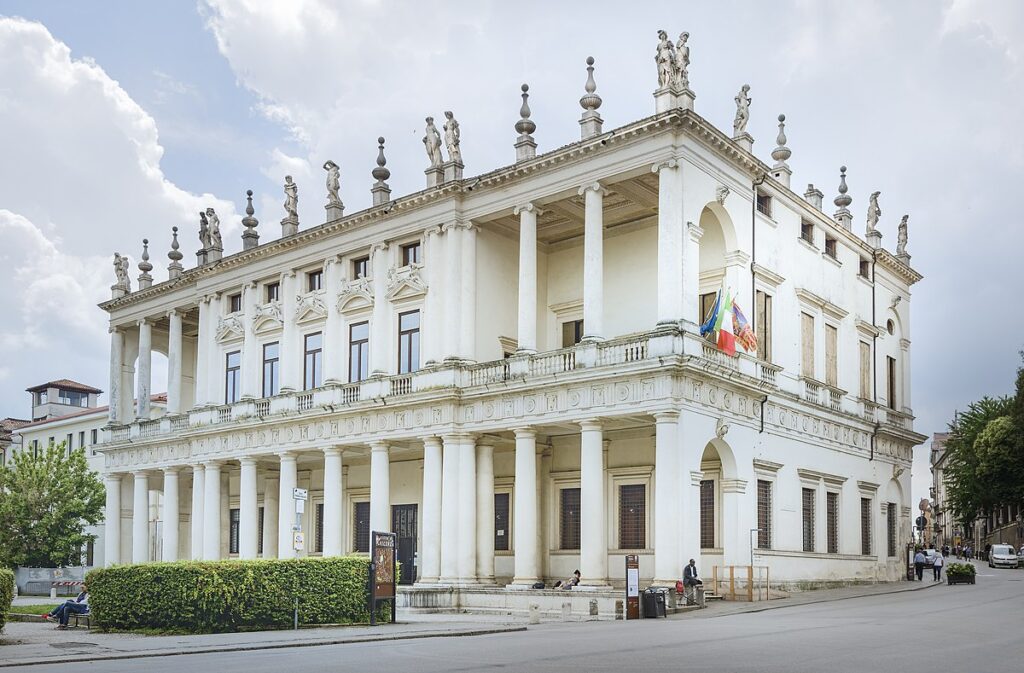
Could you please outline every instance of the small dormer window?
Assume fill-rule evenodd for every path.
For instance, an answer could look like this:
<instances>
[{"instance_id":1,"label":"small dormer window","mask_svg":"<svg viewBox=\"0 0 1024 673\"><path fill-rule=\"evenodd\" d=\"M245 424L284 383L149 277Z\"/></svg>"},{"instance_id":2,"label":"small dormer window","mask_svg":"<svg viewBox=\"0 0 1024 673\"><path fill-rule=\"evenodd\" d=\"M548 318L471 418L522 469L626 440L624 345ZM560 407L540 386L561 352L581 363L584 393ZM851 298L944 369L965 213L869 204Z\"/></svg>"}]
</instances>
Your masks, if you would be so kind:
<instances>
[{"instance_id":1,"label":"small dormer window","mask_svg":"<svg viewBox=\"0 0 1024 673\"><path fill-rule=\"evenodd\" d=\"M759 191L756 196L756 207L759 212L770 218L772 215L772 197Z\"/></svg>"},{"instance_id":2,"label":"small dormer window","mask_svg":"<svg viewBox=\"0 0 1024 673\"><path fill-rule=\"evenodd\" d=\"M826 255L827 255L833 259L837 259L837 243L836 239L828 236L826 236L825 241L825 247L824 251Z\"/></svg>"},{"instance_id":3,"label":"small dormer window","mask_svg":"<svg viewBox=\"0 0 1024 673\"><path fill-rule=\"evenodd\" d=\"M317 270L306 273L307 281L307 291L310 292L316 291L322 289L322 270Z\"/></svg>"},{"instance_id":4,"label":"small dormer window","mask_svg":"<svg viewBox=\"0 0 1024 673\"><path fill-rule=\"evenodd\" d=\"M870 261L861 258L859 268L859 275L864 278L870 280Z\"/></svg>"},{"instance_id":5,"label":"small dormer window","mask_svg":"<svg viewBox=\"0 0 1024 673\"><path fill-rule=\"evenodd\" d=\"M814 246L814 225L810 222L805 220L801 222L801 231L800 235L802 240Z\"/></svg>"},{"instance_id":6,"label":"small dormer window","mask_svg":"<svg viewBox=\"0 0 1024 673\"><path fill-rule=\"evenodd\" d=\"M242 297L240 293L237 293L229 296L229 313L236 313L241 312L242 308Z\"/></svg>"}]
</instances>

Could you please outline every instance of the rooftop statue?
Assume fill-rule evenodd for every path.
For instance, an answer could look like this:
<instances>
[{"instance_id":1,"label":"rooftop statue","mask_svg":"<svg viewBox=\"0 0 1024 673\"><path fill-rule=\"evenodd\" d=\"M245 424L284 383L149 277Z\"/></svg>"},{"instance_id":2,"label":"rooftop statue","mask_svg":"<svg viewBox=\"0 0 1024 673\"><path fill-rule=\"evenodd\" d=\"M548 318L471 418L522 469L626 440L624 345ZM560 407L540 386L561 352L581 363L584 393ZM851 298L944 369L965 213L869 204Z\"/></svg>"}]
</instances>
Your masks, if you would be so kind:
<instances>
[{"instance_id":1,"label":"rooftop statue","mask_svg":"<svg viewBox=\"0 0 1024 673\"><path fill-rule=\"evenodd\" d=\"M658 35L659 41L656 52L656 61L658 72L658 80L659 88L666 88L672 86L674 80L676 68L675 63L675 52L674 47L665 30L659 30Z\"/></svg>"},{"instance_id":2,"label":"rooftop statue","mask_svg":"<svg viewBox=\"0 0 1024 673\"><path fill-rule=\"evenodd\" d=\"M222 249L222 239L219 224L219 218L212 207L207 207L205 214L205 219L208 223L208 228L209 248Z\"/></svg>"},{"instance_id":3,"label":"rooftop statue","mask_svg":"<svg viewBox=\"0 0 1024 673\"><path fill-rule=\"evenodd\" d=\"M292 176L286 174L284 188L285 195L284 210L285 208L287 218L297 218L297 206L298 200L297 185L293 180Z\"/></svg>"},{"instance_id":4,"label":"rooftop statue","mask_svg":"<svg viewBox=\"0 0 1024 673\"><path fill-rule=\"evenodd\" d=\"M423 142L429 159L431 168L441 167L443 163L443 157L441 151L441 138L439 133L435 126L433 117L426 117L426 134L423 138Z\"/></svg>"},{"instance_id":5,"label":"rooftop statue","mask_svg":"<svg viewBox=\"0 0 1024 673\"><path fill-rule=\"evenodd\" d=\"M327 160L322 166L327 172L326 184L328 200L328 205L336 205L340 206L342 202L339 195L340 185L340 170L337 164L331 160Z\"/></svg>"},{"instance_id":6,"label":"rooftop statue","mask_svg":"<svg viewBox=\"0 0 1024 673\"><path fill-rule=\"evenodd\" d=\"M735 99L737 109L734 121L734 136L739 136L746 132L747 124L749 120L749 107L752 101L748 94L750 87L748 84L744 84Z\"/></svg>"},{"instance_id":7,"label":"rooftop statue","mask_svg":"<svg viewBox=\"0 0 1024 673\"><path fill-rule=\"evenodd\" d=\"M460 140L461 134L459 124L455 118L452 111L447 111L444 113L446 120L443 126L444 132L444 139L445 145L448 151L450 161L458 163L462 163L462 159L460 145Z\"/></svg>"},{"instance_id":8,"label":"rooftop statue","mask_svg":"<svg viewBox=\"0 0 1024 673\"><path fill-rule=\"evenodd\" d=\"M113 263L116 279L115 287L119 287L130 293L129 261L126 256L122 257L119 253L115 252Z\"/></svg>"},{"instance_id":9,"label":"rooftop statue","mask_svg":"<svg viewBox=\"0 0 1024 673\"><path fill-rule=\"evenodd\" d=\"M908 221L909 215L904 214L898 226L898 235L896 253L898 255L906 255L906 249L908 241Z\"/></svg>"},{"instance_id":10,"label":"rooftop statue","mask_svg":"<svg viewBox=\"0 0 1024 673\"><path fill-rule=\"evenodd\" d=\"M690 49L687 44L689 36L689 32L684 32L680 34L679 39L675 47L675 65L674 69L675 81L680 88L689 89L688 74L688 67L690 63Z\"/></svg>"},{"instance_id":11,"label":"rooftop statue","mask_svg":"<svg viewBox=\"0 0 1024 673\"><path fill-rule=\"evenodd\" d=\"M881 192L877 191L871 194L869 201L869 205L867 219L866 233L869 234L874 233L882 212L878 203L878 198Z\"/></svg>"}]
</instances>

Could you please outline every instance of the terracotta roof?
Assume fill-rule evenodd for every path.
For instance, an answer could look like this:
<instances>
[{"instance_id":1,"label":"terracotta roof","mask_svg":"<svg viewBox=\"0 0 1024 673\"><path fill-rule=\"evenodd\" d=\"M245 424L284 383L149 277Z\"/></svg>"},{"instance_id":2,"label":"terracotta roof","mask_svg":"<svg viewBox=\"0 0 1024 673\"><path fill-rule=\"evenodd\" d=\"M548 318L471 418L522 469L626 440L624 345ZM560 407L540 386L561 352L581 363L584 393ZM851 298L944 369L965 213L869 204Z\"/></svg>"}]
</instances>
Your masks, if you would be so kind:
<instances>
[{"instance_id":1,"label":"terracotta roof","mask_svg":"<svg viewBox=\"0 0 1024 673\"><path fill-rule=\"evenodd\" d=\"M106 414L109 409L109 405L89 408L73 413L32 422L26 422L17 429L38 427L49 423L53 423L86 415L100 413ZM166 403L167 399L166 393L159 393L150 396L151 402L159 402Z\"/></svg>"},{"instance_id":2,"label":"terracotta roof","mask_svg":"<svg viewBox=\"0 0 1024 673\"><path fill-rule=\"evenodd\" d=\"M49 382L28 388L26 392L40 392L52 387L61 388L81 392L99 394L104 391L69 379L61 379Z\"/></svg>"}]
</instances>

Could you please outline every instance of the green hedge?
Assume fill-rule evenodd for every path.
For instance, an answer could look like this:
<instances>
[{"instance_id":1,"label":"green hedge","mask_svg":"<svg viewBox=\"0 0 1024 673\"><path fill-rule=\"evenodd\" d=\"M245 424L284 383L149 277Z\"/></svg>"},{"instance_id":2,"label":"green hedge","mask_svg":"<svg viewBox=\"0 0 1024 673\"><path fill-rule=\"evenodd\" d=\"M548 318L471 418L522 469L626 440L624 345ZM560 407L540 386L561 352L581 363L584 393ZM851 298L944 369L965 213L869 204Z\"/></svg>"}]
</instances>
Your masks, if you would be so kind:
<instances>
[{"instance_id":1,"label":"green hedge","mask_svg":"<svg viewBox=\"0 0 1024 673\"><path fill-rule=\"evenodd\" d=\"M13 571L5 568L0 568L0 631L4 627L13 599L14 575Z\"/></svg>"},{"instance_id":2,"label":"green hedge","mask_svg":"<svg viewBox=\"0 0 1024 673\"><path fill-rule=\"evenodd\" d=\"M117 566L93 570L86 577L91 611L95 622L102 628L113 630L151 630L169 632L209 633L292 627L296 596L298 600L300 624L364 623L369 621L367 581L369 558L349 557L158 563ZM390 620L390 608L382 605L378 619Z\"/></svg>"}]
</instances>

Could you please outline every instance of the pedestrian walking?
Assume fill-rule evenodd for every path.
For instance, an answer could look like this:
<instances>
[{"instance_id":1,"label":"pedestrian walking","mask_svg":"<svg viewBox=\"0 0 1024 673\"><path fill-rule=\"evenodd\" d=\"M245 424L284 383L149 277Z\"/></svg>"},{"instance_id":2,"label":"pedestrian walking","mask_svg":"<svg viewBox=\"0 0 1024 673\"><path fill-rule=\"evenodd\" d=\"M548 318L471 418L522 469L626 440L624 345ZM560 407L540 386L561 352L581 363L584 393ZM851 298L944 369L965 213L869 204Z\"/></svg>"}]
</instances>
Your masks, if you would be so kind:
<instances>
[{"instance_id":1,"label":"pedestrian walking","mask_svg":"<svg viewBox=\"0 0 1024 673\"><path fill-rule=\"evenodd\" d=\"M923 572L926 559L922 550L918 550L914 557L914 563L917 582L923 580Z\"/></svg>"},{"instance_id":2,"label":"pedestrian walking","mask_svg":"<svg viewBox=\"0 0 1024 673\"><path fill-rule=\"evenodd\" d=\"M941 581L941 575L942 569L944 565L944 557L941 553L937 553L933 562L933 580L937 582Z\"/></svg>"}]
</instances>

